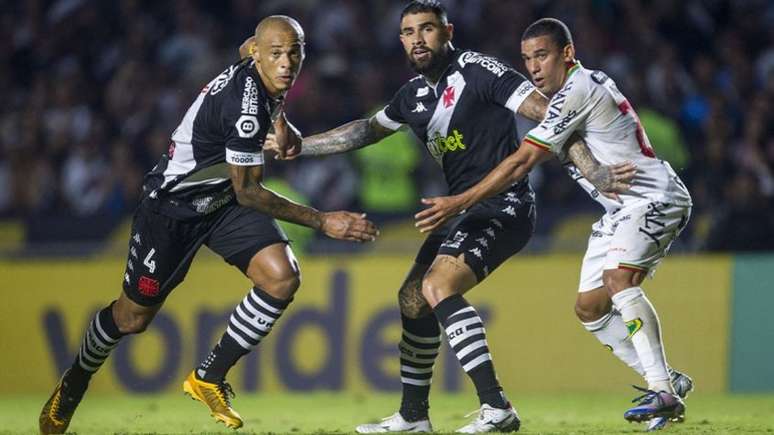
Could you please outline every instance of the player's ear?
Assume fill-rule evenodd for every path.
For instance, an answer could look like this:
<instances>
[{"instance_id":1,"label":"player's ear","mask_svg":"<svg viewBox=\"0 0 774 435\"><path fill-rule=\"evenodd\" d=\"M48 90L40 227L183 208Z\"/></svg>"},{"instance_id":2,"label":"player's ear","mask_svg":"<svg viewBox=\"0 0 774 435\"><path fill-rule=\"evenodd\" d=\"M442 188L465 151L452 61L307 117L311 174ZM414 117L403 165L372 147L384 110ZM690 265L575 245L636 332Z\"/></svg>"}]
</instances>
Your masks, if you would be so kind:
<instances>
[{"instance_id":1,"label":"player's ear","mask_svg":"<svg viewBox=\"0 0 774 435\"><path fill-rule=\"evenodd\" d=\"M566 62L570 62L574 61L575 57L575 52L574 45L571 43L565 46L563 50L563 60Z\"/></svg>"},{"instance_id":2,"label":"player's ear","mask_svg":"<svg viewBox=\"0 0 774 435\"><path fill-rule=\"evenodd\" d=\"M453 37L454 30L454 26L452 23L448 23L445 27L446 29L448 40L448 41L452 41Z\"/></svg>"},{"instance_id":3,"label":"player's ear","mask_svg":"<svg viewBox=\"0 0 774 435\"><path fill-rule=\"evenodd\" d=\"M255 49L255 36L251 36L245 40L239 48L240 59L244 59L252 56Z\"/></svg>"}]
</instances>

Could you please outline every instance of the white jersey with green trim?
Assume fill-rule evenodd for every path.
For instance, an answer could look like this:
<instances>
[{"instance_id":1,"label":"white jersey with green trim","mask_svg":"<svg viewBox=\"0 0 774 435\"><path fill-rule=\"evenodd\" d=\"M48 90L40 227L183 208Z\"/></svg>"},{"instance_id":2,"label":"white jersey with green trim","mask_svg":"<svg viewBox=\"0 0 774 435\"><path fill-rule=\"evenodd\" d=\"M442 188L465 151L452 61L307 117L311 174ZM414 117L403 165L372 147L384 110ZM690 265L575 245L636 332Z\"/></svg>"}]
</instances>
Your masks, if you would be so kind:
<instances>
[{"instance_id":1,"label":"white jersey with green trim","mask_svg":"<svg viewBox=\"0 0 774 435\"><path fill-rule=\"evenodd\" d=\"M657 158L634 110L626 98L617 88L613 80L602 72L586 69L576 62L568 71L564 86L551 98L546 116L543 121L526 135L524 141L560 155L563 148L573 131L584 139L595 158L602 164L609 165L630 161L637 165L637 172L630 191L620 196L624 207L645 201L652 201L684 206L692 206L691 197L686 187L668 163ZM622 204L610 200L603 196L583 177L572 163L565 165L571 175L589 194L609 211L621 208Z\"/></svg>"}]
</instances>

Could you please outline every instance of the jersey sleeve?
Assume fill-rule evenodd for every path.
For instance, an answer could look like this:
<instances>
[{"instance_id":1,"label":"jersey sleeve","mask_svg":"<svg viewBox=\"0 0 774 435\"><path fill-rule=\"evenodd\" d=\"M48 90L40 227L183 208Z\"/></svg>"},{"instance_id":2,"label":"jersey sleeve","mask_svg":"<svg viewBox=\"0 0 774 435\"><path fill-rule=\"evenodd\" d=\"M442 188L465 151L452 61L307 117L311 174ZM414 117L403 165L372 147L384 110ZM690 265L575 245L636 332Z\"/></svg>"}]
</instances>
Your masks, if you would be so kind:
<instances>
[{"instance_id":1,"label":"jersey sleeve","mask_svg":"<svg viewBox=\"0 0 774 435\"><path fill-rule=\"evenodd\" d=\"M236 82L232 93L224 97L222 109L222 118L225 134L226 162L233 165L242 166L252 166L264 164L263 151L263 145L269 125L262 125L260 94L257 85L251 76L235 78ZM263 118L263 124L268 124L268 120Z\"/></svg>"},{"instance_id":2,"label":"jersey sleeve","mask_svg":"<svg viewBox=\"0 0 774 435\"><path fill-rule=\"evenodd\" d=\"M593 107L590 103L590 90L583 81L576 77L574 81L565 85L565 87L555 94L549 102L546 116L537 127L530 130L523 141L556 154L560 154L565 143L573 132L581 129Z\"/></svg>"},{"instance_id":3,"label":"jersey sleeve","mask_svg":"<svg viewBox=\"0 0 774 435\"><path fill-rule=\"evenodd\" d=\"M538 126L538 122L531 119L527 118L519 114L515 115L517 130L517 135L519 142L523 141L529 131Z\"/></svg>"},{"instance_id":4,"label":"jersey sleeve","mask_svg":"<svg viewBox=\"0 0 774 435\"><path fill-rule=\"evenodd\" d=\"M404 86L395 94L388 105L376 113L376 121L385 128L395 131L402 127L407 122L403 112L406 105L404 98L406 86Z\"/></svg>"},{"instance_id":5,"label":"jersey sleeve","mask_svg":"<svg viewBox=\"0 0 774 435\"><path fill-rule=\"evenodd\" d=\"M523 102L536 88L531 82L509 65L494 57L488 56L473 52L465 52L457 60L472 77L478 93L483 99L507 108L516 113Z\"/></svg>"}]
</instances>

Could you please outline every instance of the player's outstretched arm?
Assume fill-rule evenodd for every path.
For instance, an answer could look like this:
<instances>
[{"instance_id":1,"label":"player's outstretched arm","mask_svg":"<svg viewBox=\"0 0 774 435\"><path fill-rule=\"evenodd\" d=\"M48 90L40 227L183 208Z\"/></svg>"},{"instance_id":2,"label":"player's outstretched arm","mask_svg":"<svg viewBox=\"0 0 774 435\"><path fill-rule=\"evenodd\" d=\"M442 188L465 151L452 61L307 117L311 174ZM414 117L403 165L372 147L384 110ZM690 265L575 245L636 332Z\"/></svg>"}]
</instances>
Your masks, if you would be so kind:
<instances>
[{"instance_id":1,"label":"player's outstretched arm","mask_svg":"<svg viewBox=\"0 0 774 435\"><path fill-rule=\"evenodd\" d=\"M547 109L549 100L541 93L536 89L534 89L521 104L518 109L518 113L525 117L534 121L542 121L545 116Z\"/></svg>"},{"instance_id":2,"label":"player's outstretched arm","mask_svg":"<svg viewBox=\"0 0 774 435\"><path fill-rule=\"evenodd\" d=\"M376 143L395 132L382 126L374 116L368 119L364 119L353 121L331 130L305 138L303 138L301 155L320 155L341 153L360 148Z\"/></svg>"},{"instance_id":3,"label":"player's outstretched arm","mask_svg":"<svg viewBox=\"0 0 774 435\"><path fill-rule=\"evenodd\" d=\"M333 238L358 242L373 241L379 233L376 226L365 218L365 214L342 211L330 212L321 212L313 208L296 203L266 188L261 184L263 172L263 166L244 166L230 165L230 173L237 199L240 205L252 208L278 219L302 225L316 229Z\"/></svg>"},{"instance_id":4,"label":"player's outstretched arm","mask_svg":"<svg viewBox=\"0 0 774 435\"><path fill-rule=\"evenodd\" d=\"M362 119L353 121L328 131L300 139L298 137L298 146L293 142L297 139L290 134L285 141L276 134L268 134L263 149L276 152L280 159L290 160L302 155L325 155L342 153L361 148L373 144L394 133L394 131L384 127L376 121L375 117L368 119Z\"/></svg>"},{"instance_id":5,"label":"player's outstretched arm","mask_svg":"<svg viewBox=\"0 0 774 435\"><path fill-rule=\"evenodd\" d=\"M499 193L525 177L533 167L551 158L553 154L538 147L523 143L516 152L512 154L504 160L483 179L478 183L461 194L451 196L422 199L423 204L431 206L415 215L415 226L419 228L421 232L430 232L442 225L445 221L485 199Z\"/></svg>"},{"instance_id":6,"label":"player's outstretched arm","mask_svg":"<svg viewBox=\"0 0 774 435\"><path fill-rule=\"evenodd\" d=\"M607 197L620 202L618 194L627 192L631 187L631 183L636 174L636 165L631 162L625 162L613 165L602 165L593 155L584 141L576 135L572 135L569 140L570 144L567 150L568 157L580 171L583 176L602 194Z\"/></svg>"}]
</instances>

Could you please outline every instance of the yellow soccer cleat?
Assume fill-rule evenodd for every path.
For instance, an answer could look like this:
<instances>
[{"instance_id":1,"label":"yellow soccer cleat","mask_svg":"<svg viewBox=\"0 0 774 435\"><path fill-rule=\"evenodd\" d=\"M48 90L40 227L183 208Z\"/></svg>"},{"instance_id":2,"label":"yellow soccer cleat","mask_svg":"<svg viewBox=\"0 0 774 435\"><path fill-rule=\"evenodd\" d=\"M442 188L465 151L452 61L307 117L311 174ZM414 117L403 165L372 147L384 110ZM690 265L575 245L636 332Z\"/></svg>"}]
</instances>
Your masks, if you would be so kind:
<instances>
[{"instance_id":1,"label":"yellow soccer cleat","mask_svg":"<svg viewBox=\"0 0 774 435\"><path fill-rule=\"evenodd\" d=\"M67 380L68 371L62 376L53 393L42 409L39 418L39 429L41 434L63 434L67 430L73 415L85 392L85 388L80 391L70 391L74 389Z\"/></svg>"},{"instance_id":2,"label":"yellow soccer cleat","mask_svg":"<svg viewBox=\"0 0 774 435\"><path fill-rule=\"evenodd\" d=\"M218 421L223 422L228 428L237 429L243 426L243 421L241 417L231 406L230 399L234 397L233 391L230 385L224 381L217 384L209 383L199 379L193 370L183 383L183 391L193 399L201 402L208 406L213 417Z\"/></svg>"}]
</instances>

